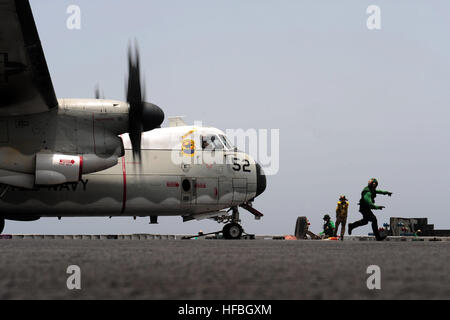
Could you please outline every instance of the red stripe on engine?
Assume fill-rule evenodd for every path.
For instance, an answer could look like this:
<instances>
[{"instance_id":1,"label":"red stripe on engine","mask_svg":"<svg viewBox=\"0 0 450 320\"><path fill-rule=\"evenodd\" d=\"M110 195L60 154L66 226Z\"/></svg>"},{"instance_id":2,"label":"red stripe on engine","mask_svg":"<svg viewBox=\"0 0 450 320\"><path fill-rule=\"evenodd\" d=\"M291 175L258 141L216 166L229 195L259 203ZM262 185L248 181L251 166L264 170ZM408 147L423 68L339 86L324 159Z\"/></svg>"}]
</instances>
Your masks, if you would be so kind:
<instances>
[{"instance_id":1,"label":"red stripe on engine","mask_svg":"<svg viewBox=\"0 0 450 320\"><path fill-rule=\"evenodd\" d=\"M123 180L123 197L121 214L123 214L124 213L126 208L127 194L127 186L126 171L126 167L125 156L123 156L122 158L122 162Z\"/></svg>"}]
</instances>

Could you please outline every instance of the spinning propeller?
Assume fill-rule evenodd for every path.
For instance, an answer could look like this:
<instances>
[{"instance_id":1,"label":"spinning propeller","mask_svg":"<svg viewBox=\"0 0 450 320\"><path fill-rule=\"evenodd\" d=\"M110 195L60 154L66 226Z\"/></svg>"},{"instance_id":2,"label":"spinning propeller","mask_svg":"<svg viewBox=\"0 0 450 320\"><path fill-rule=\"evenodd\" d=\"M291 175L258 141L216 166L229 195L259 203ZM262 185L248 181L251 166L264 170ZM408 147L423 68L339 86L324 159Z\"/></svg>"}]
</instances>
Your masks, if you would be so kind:
<instances>
[{"instance_id":1,"label":"spinning propeller","mask_svg":"<svg viewBox=\"0 0 450 320\"><path fill-rule=\"evenodd\" d=\"M133 52L131 44L128 49L128 77L126 86L126 98L129 105L129 123L128 130L133 152L133 156L141 157L141 137L143 132L149 131L160 127L164 119L164 112L156 105L145 101L145 79L144 82L144 88L141 83L139 51L136 44ZM98 83L95 88L95 99L104 99L103 90L101 93Z\"/></svg>"},{"instance_id":2,"label":"spinning propeller","mask_svg":"<svg viewBox=\"0 0 450 320\"><path fill-rule=\"evenodd\" d=\"M128 50L128 77L126 93L127 101L129 105L129 135L132 146L133 154L135 156L141 157L141 137L143 132L149 131L160 127L164 119L164 111L156 105L145 101L145 89L141 84L139 50L135 44L134 54L130 44Z\"/></svg>"},{"instance_id":3,"label":"spinning propeller","mask_svg":"<svg viewBox=\"0 0 450 320\"><path fill-rule=\"evenodd\" d=\"M104 99L104 95L103 91L100 95L100 88L98 84L97 84L95 88L95 99Z\"/></svg>"}]
</instances>

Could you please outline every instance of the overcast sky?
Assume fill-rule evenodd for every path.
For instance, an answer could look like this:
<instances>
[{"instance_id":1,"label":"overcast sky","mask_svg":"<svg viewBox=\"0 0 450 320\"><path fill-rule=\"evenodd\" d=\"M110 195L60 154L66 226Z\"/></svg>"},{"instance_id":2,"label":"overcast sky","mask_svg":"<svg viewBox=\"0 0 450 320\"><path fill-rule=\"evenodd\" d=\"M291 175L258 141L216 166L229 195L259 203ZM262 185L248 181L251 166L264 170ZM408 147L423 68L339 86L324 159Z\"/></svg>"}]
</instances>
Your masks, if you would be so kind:
<instances>
[{"instance_id":1,"label":"overcast sky","mask_svg":"<svg viewBox=\"0 0 450 320\"><path fill-rule=\"evenodd\" d=\"M350 201L349 221L360 219L357 206L361 191L371 177L378 177L381 189L394 192L392 198L379 196L376 203L387 206L385 210L376 212L380 223L387 222L391 216L426 217L438 228L450 228L450 209L448 205L450 190L449 138L450 98L449 82L450 70L450 1L363 1L236 0L144 1L105 0L53 1L31 0L32 6L56 92L58 97L93 97L95 84L99 83L107 98L124 99L124 85L126 70L126 50L129 39L137 38L140 46L148 99L162 107L167 116L186 115L189 123L199 120L224 130L230 128L280 129L280 169L277 175L268 177L268 189L253 204L266 215L261 221L255 221L243 210L243 224L247 232L261 234L292 234L297 216L308 216L313 231L320 231L324 212L333 215L339 194L346 194ZM180 217L160 218L160 225L148 225L147 219L116 218L48 219L30 223L8 221L6 233L184 233L219 230L219 225L210 221L182 223ZM81 7L81 30L66 29L66 9L72 3ZM368 30L366 9L373 3L381 8L381 30ZM370 232L366 226L359 233Z\"/></svg>"}]
</instances>

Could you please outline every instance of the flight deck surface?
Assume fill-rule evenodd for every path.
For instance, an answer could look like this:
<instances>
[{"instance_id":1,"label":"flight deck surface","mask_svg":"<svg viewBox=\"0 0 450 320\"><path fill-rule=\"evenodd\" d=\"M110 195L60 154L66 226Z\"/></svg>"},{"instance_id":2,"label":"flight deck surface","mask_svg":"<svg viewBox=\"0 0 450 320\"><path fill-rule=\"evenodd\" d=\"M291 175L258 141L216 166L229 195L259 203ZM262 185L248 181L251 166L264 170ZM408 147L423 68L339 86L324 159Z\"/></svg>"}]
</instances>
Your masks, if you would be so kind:
<instances>
[{"instance_id":1,"label":"flight deck surface","mask_svg":"<svg viewBox=\"0 0 450 320\"><path fill-rule=\"evenodd\" d=\"M49 298L68 299L336 299L450 299L450 241L392 241L386 242L364 241L291 241L257 240L230 241L212 240L202 241L190 240L140 241L121 240L89 241L52 239L48 240L11 239L0 241L2 256L0 263L0 299L45 299ZM66 271L69 265L78 265L81 270L81 290L68 290L66 284L69 275ZM381 290L369 290L367 286L367 269L372 264L381 268Z\"/></svg>"}]
</instances>

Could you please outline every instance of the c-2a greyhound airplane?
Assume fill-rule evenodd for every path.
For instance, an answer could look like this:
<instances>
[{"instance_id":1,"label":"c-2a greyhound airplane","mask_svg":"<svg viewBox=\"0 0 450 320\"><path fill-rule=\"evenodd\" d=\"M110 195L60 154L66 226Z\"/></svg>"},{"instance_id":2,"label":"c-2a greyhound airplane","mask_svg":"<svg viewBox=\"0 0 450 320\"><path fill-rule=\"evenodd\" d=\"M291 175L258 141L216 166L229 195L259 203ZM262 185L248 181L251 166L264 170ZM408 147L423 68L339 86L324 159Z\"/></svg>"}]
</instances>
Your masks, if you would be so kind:
<instances>
[{"instance_id":1,"label":"c-2a greyhound airplane","mask_svg":"<svg viewBox=\"0 0 450 320\"><path fill-rule=\"evenodd\" d=\"M243 232L240 222L238 207L244 207L258 218L263 215L252 207L253 200L266 189L266 178L260 165L247 154L237 151L222 131L207 127L186 126L180 118L171 118L169 128L160 128L165 115L158 106L145 101L141 81L138 51L129 48L127 102L101 99L97 90L96 99L57 99L54 90L30 6L28 0L0 0L0 232L4 230L5 220L34 221L42 217L149 216L151 223L157 223L158 216L182 216L183 221L208 218L224 223L223 236L228 239L239 239Z\"/></svg>"}]
</instances>

